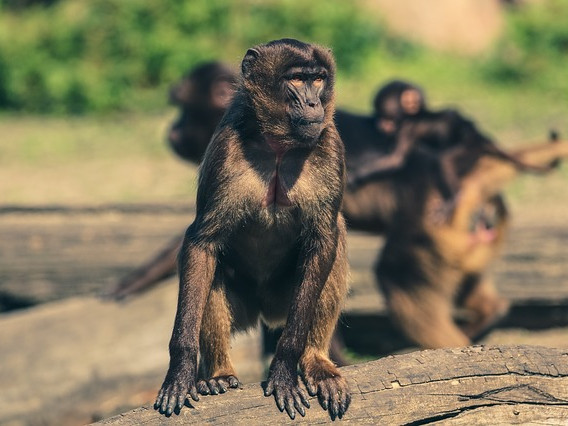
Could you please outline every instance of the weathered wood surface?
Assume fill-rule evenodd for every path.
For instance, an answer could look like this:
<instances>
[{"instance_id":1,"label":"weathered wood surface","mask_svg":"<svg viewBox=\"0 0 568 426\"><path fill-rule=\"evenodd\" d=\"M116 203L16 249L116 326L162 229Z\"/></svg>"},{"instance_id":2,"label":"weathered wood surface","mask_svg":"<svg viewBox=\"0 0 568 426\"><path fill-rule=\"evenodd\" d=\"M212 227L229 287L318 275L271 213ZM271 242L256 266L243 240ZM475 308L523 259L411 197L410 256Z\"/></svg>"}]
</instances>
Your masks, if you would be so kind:
<instances>
[{"instance_id":1,"label":"weathered wood surface","mask_svg":"<svg viewBox=\"0 0 568 426\"><path fill-rule=\"evenodd\" d=\"M30 305L77 295L92 295L103 291L142 262L155 254L158 249L186 227L192 219L191 207L145 206L126 206L105 207L24 209L16 207L3 207L0 212L0 313L3 305ZM495 265L495 280L501 292L519 306L535 303L546 307L568 309L568 245L564 244L568 237L568 227L564 215L548 216L544 221L515 219L513 229L505 246L504 255ZM349 256L352 272L352 293L346 309L353 314L384 313L384 302L376 287L372 269L383 242L380 238L350 231L348 240ZM545 310L537 316L544 321L549 310ZM517 317L527 318L524 311Z\"/></svg>"},{"instance_id":2,"label":"weathered wood surface","mask_svg":"<svg viewBox=\"0 0 568 426\"><path fill-rule=\"evenodd\" d=\"M172 279L161 286L125 304L104 303L91 297L78 297L46 304L0 316L0 425L72 425L84 423L146 403L154 397L167 367L167 346L175 312L176 280ZM25 212L20 209L0 212L0 291L32 303L98 293L167 242L191 220L191 209L156 210L151 207L133 211L116 208L69 210L55 208L50 211ZM355 311L351 318L363 319L360 329L372 334L359 334L348 314L342 321L357 340L390 351L400 335L390 324L381 308L383 302L375 288L371 267L382 240L360 234L351 234L349 239L354 285L353 298L347 306ZM551 294L567 291L565 265L566 249L561 220L549 220L537 227L534 221L522 224L518 244L508 244L504 266L528 262L540 275L538 284L525 287L532 299L552 288ZM256 382L264 377L258 333L234 342L233 352L241 378ZM494 332L483 342L502 343L525 343L568 347L568 328L559 328L535 333L508 329ZM364 310L357 312L357 297L365 302L375 304L372 320L365 322ZM534 224L535 236L530 245L524 245L522 237ZM551 240L541 242L538 238L546 229ZM509 283L506 270L502 280ZM542 259L546 268L538 269ZM391 327L381 331L380 324ZM511 259L509 253L520 253Z\"/></svg>"},{"instance_id":3,"label":"weathered wood surface","mask_svg":"<svg viewBox=\"0 0 568 426\"><path fill-rule=\"evenodd\" d=\"M175 283L171 282L165 289L159 288L124 304L104 302L91 297L75 297L0 316L0 425L74 425L88 423L145 403L154 398L167 370L168 360L168 343L173 324L177 295ZM261 355L260 337L258 331L237 336L232 343L232 355L245 382L253 382L262 379L264 367Z\"/></svg>"},{"instance_id":4,"label":"weathered wood surface","mask_svg":"<svg viewBox=\"0 0 568 426\"><path fill-rule=\"evenodd\" d=\"M167 348L174 318L178 284L174 278L163 285L126 303L120 304L105 302L89 297L77 297L49 303L0 316L0 425L76 425L107 417L153 400L167 370L168 355ZM260 381L265 377L259 332L254 332L235 339L231 352L239 375L245 383ZM508 343L512 344L525 343L568 348L568 328L531 333L521 330L494 331L486 340L495 344ZM366 328L371 334L360 334L359 343L388 346L400 334L386 335L369 323Z\"/></svg>"},{"instance_id":5,"label":"weathered wood surface","mask_svg":"<svg viewBox=\"0 0 568 426\"><path fill-rule=\"evenodd\" d=\"M461 349L424 351L388 357L380 360L343 368L352 392L352 404L341 422L357 424L393 424L418 425L443 421L447 424L561 424L568 422L568 350L526 346L492 347L476 346ZM99 422L102 425L124 426L146 424L158 425L193 424L267 424L290 423L286 415L278 411L272 397L263 397L261 384L251 384L223 395L203 397L191 407L184 407L180 414L165 418L148 405ZM316 399L312 398L305 418L300 418L296 423L316 424L329 422L329 415L319 407Z\"/></svg>"}]
</instances>

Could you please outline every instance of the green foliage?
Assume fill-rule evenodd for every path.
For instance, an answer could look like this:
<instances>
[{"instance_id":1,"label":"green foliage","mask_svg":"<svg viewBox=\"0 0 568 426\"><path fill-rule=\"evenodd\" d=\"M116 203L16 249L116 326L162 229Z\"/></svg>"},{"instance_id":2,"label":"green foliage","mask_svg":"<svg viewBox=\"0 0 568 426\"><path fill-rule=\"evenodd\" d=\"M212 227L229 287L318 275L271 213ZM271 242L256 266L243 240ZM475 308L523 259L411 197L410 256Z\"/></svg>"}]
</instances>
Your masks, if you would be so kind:
<instances>
[{"instance_id":1,"label":"green foliage","mask_svg":"<svg viewBox=\"0 0 568 426\"><path fill-rule=\"evenodd\" d=\"M548 0L544 2L536 2L528 4L521 8L511 10L508 17L507 27L505 35L487 60L482 64L481 68L484 76L490 81L502 84L515 83L534 84L543 89L559 89L568 90L568 84L565 77L565 70L568 63L568 26L565 21L568 14L568 3L564 0Z\"/></svg>"},{"instance_id":2,"label":"green foliage","mask_svg":"<svg viewBox=\"0 0 568 426\"><path fill-rule=\"evenodd\" d=\"M139 0L62 0L47 7L37 5L14 11L5 9L0 16L0 107L38 113L73 113L144 108L139 94L147 93L162 106L165 86L174 81L195 63L208 59L222 59L235 63L251 45L283 37L293 37L330 46L334 51L340 68L347 73L354 72L366 58L386 37L378 24L367 17L356 3L339 0L319 0L308 2L302 0L260 1L203 0L150 2Z\"/></svg>"},{"instance_id":3,"label":"green foliage","mask_svg":"<svg viewBox=\"0 0 568 426\"><path fill-rule=\"evenodd\" d=\"M236 64L249 46L283 37L291 37L330 46L333 50L337 61L341 84L351 85L349 95L339 94L340 100L362 111L367 106L359 101L369 92L368 82L374 87L387 77L411 78L433 90L442 90L441 97L453 91L454 82L462 93L473 87L472 93L479 93L479 87L490 94L497 87L513 89L522 83L524 90L568 93L568 81L565 77L568 64L568 29L564 17L568 16L568 2L564 0L548 0L513 9L509 12L505 36L485 58L462 58L429 50L389 34L374 12L369 12L363 1L327 0L164 0L160 2L135 0L0 0L0 109L36 113L77 114L105 111L162 109L166 101L165 89L189 68L204 60L217 59Z\"/></svg>"}]
</instances>

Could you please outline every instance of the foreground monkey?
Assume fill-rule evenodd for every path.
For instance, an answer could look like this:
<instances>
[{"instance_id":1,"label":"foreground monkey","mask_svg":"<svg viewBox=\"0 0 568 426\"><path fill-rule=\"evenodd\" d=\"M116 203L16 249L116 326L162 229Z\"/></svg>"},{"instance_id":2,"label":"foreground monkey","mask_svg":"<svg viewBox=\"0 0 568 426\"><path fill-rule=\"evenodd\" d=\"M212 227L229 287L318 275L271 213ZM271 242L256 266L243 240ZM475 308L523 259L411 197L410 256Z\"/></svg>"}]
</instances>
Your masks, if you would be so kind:
<instances>
[{"instance_id":1,"label":"foreground monkey","mask_svg":"<svg viewBox=\"0 0 568 426\"><path fill-rule=\"evenodd\" d=\"M200 172L195 222L187 229L179 257L180 288L176 318L170 345L170 366L154 406L167 415L182 408L188 394L197 402L199 394L217 394L239 385L229 354L230 332L255 327L259 316L270 325L285 325L268 376L264 395L274 395L278 408L294 419L296 411L303 415L309 405L306 392L299 384L297 370L299 363L309 395L317 395L323 408L328 410L332 418L343 415L349 406L350 396L346 381L328 357L329 344L347 289L346 279L345 226L340 210L344 181L343 146L334 125L333 87L335 67L331 53L322 47L284 38L248 50L242 62L242 81L207 150ZM198 353L200 357L199 377L197 365Z\"/></svg>"}]
</instances>

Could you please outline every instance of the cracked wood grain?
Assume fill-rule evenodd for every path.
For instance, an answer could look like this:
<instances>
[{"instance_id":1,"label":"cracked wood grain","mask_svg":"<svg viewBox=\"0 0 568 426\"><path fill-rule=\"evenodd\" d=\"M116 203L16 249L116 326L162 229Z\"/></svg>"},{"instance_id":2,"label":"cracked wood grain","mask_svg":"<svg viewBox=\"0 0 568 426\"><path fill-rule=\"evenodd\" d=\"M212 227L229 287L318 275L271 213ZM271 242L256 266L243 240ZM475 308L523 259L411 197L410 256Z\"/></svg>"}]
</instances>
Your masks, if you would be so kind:
<instances>
[{"instance_id":1,"label":"cracked wood grain","mask_svg":"<svg viewBox=\"0 0 568 426\"><path fill-rule=\"evenodd\" d=\"M350 384L353 399L351 407L341 422L361 424L386 424L421 425L442 422L449 424L547 423L562 424L568 421L568 350L529 346L475 346L457 349L431 350L392 356L342 369ZM104 420L100 424L122 426L141 424L183 424L188 422L226 424L288 423L288 419L278 411L272 399L263 397L260 384L252 384L220 396L204 397L192 407L186 407L179 415L168 418L161 416L148 405L121 415ZM327 415L314 400L305 418L297 419L296 423L320 424L330 421Z\"/></svg>"}]
</instances>

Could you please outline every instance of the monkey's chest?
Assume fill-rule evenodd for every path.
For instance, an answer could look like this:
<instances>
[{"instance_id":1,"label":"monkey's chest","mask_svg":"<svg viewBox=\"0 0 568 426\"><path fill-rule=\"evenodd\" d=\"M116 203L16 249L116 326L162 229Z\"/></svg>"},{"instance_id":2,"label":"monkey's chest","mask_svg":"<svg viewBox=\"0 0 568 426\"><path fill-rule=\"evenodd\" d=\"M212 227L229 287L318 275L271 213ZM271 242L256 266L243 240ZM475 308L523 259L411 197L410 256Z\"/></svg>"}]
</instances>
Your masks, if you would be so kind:
<instances>
[{"instance_id":1,"label":"monkey's chest","mask_svg":"<svg viewBox=\"0 0 568 426\"><path fill-rule=\"evenodd\" d=\"M232 238L228 255L232 260L233 267L255 280L259 285L268 280L276 273L280 275L289 270L295 270L287 266L297 258L298 247L299 228L291 216L284 217L276 212L274 222L268 223L260 217L261 221L252 221ZM284 266L285 271L281 271ZM286 213L285 209L282 213Z\"/></svg>"},{"instance_id":2,"label":"monkey's chest","mask_svg":"<svg viewBox=\"0 0 568 426\"><path fill-rule=\"evenodd\" d=\"M266 208L273 206L285 207L289 207L293 204L288 195L288 189L283 182L282 177L278 172L278 170L275 170L272 175L269 181L267 190L262 202L262 206Z\"/></svg>"}]
</instances>

